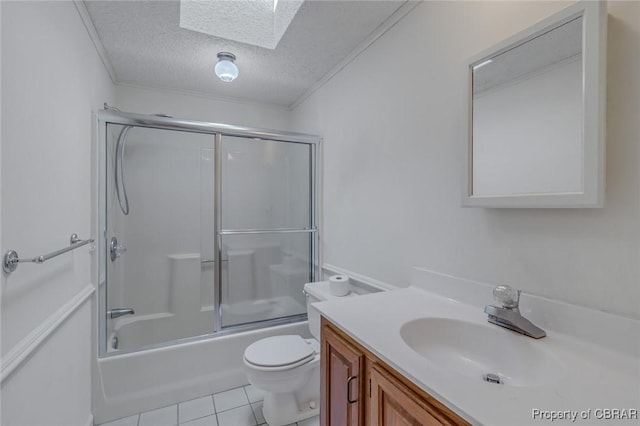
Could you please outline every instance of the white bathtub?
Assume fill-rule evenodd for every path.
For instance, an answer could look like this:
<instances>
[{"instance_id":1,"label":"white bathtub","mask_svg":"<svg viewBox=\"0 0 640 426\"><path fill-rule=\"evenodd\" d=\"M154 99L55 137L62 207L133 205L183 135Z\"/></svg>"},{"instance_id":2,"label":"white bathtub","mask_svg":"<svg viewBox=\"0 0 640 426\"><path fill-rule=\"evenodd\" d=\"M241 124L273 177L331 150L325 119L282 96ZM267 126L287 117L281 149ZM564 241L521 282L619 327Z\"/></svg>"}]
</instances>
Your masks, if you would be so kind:
<instances>
[{"instance_id":1,"label":"white bathtub","mask_svg":"<svg viewBox=\"0 0 640 426\"><path fill-rule=\"evenodd\" d=\"M147 346L160 344L178 339L204 335L212 333L214 320L213 307L209 306L190 312L183 311L179 314L168 313L160 313L145 315L125 316L115 320L107 341L107 351L112 353L116 349L124 351L135 350ZM305 301L286 296L281 296L264 300L241 302L234 304L222 304L224 324L244 324L277 318L283 318L306 313ZM113 347L114 338L117 338L118 344L117 348Z\"/></svg>"},{"instance_id":2,"label":"white bathtub","mask_svg":"<svg viewBox=\"0 0 640 426\"><path fill-rule=\"evenodd\" d=\"M243 369L242 356L245 348L256 340L273 335L294 334L310 337L307 321L298 323L245 332L138 352L102 358L94 357L92 391L94 423L98 424L145 411L247 384Z\"/></svg>"},{"instance_id":3,"label":"white bathtub","mask_svg":"<svg viewBox=\"0 0 640 426\"><path fill-rule=\"evenodd\" d=\"M161 344L179 339L209 334L213 332L213 308L199 311L188 317L180 316L170 313L160 313L144 315L124 316L113 321L114 325L107 341L107 351L111 353L116 349L127 351L142 349L148 346ZM115 336L118 340L118 347L114 348L112 344Z\"/></svg>"}]
</instances>

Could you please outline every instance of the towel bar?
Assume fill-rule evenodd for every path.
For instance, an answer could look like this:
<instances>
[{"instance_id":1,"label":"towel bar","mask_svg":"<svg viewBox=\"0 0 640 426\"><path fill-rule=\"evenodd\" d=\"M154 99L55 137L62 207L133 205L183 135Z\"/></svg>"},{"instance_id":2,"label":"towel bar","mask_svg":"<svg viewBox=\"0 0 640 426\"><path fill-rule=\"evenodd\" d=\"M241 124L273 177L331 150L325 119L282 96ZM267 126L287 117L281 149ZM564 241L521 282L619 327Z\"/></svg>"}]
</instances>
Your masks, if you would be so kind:
<instances>
[{"instance_id":1,"label":"towel bar","mask_svg":"<svg viewBox=\"0 0 640 426\"><path fill-rule=\"evenodd\" d=\"M38 256L32 258L20 259L18 253L14 250L10 250L6 252L3 258L3 271L6 273L10 273L16 270L19 263L31 262L40 264L50 259L90 243L94 243L94 239L80 240L77 234L73 233L70 238L70 245L66 247L44 255Z\"/></svg>"}]
</instances>

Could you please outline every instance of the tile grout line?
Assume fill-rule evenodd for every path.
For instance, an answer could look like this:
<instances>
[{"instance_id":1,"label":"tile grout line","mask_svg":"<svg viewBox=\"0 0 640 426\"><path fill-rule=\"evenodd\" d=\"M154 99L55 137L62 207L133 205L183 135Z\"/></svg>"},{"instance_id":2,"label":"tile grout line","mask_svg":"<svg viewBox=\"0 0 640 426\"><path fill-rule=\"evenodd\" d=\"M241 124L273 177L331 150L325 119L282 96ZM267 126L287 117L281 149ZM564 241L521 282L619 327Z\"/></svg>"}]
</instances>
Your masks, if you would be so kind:
<instances>
[{"instance_id":1,"label":"tile grout line","mask_svg":"<svg viewBox=\"0 0 640 426\"><path fill-rule=\"evenodd\" d=\"M212 393L210 396L212 400L214 410L214 414L216 422L216 426L219 426L219 421L216 407L215 402L214 396Z\"/></svg>"},{"instance_id":2,"label":"tile grout line","mask_svg":"<svg viewBox=\"0 0 640 426\"><path fill-rule=\"evenodd\" d=\"M257 426L258 424L257 417L256 415L252 404L245 386L242 386L243 390L248 402L249 402L249 406L251 410L252 414L254 418L255 424Z\"/></svg>"},{"instance_id":3,"label":"tile grout line","mask_svg":"<svg viewBox=\"0 0 640 426\"><path fill-rule=\"evenodd\" d=\"M229 411L244 407L248 405L251 406L251 403L247 403L249 404L244 404L237 406L225 409L226 410L222 410L218 413L223 413ZM1 3L2 0L0 0Z\"/></svg>"},{"instance_id":4,"label":"tile grout line","mask_svg":"<svg viewBox=\"0 0 640 426\"><path fill-rule=\"evenodd\" d=\"M179 419L180 419L178 411L178 420L177 426L181 426L193 421L202 419L208 417L215 416L216 418L216 423L217 421L217 416L215 408L215 403L213 399L213 394L209 394L208 397L210 397L212 401L212 405L214 409L214 412L209 414L201 415L197 417L189 419L184 422L180 422ZM207 396L204 396L205 397L194 398L190 400L184 401L182 403L186 402L188 402L197 399L206 398ZM181 403L179 403L178 404L178 409L179 410L179 406Z\"/></svg>"}]
</instances>

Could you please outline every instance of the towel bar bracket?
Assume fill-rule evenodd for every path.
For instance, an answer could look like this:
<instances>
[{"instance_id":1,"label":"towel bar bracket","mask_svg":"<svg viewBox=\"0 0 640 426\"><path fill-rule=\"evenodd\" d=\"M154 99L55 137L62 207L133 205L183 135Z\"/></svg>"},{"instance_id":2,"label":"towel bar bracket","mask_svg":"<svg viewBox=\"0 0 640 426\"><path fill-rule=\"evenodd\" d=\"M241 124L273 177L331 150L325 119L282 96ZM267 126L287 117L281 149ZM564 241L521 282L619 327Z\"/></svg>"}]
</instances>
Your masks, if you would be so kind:
<instances>
[{"instance_id":1,"label":"towel bar bracket","mask_svg":"<svg viewBox=\"0 0 640 426\"><path fill-rule=\"evenodd\" d=\"M14 250L10 250L5 253L3 260L3 268L4 272L9 273L13 272L17 269L19 260L18 253Z\"/></svg>"}]
</instances>

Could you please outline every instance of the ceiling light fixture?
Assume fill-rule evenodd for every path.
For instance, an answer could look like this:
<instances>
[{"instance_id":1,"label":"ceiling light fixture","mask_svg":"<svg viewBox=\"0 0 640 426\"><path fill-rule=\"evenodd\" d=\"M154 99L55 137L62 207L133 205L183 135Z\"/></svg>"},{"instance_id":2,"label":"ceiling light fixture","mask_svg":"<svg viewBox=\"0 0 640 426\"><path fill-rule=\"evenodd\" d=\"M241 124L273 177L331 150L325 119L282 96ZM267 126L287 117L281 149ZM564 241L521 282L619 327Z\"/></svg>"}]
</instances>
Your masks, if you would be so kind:
<instances>
[{"instance_id":1,"label":"ceiling light fixture","mask_svg":"<svg viewBox=\"0 0 640 426\"><path fill-rule=\"evenodd\" d=\"M230 82L237 78L238 74L238 68L234 62L236 58L234 54L227 52L220 52L216 55L219 61L216 65L215 70L216 75L224 82Z\"/></svg>"}]
</instances>

